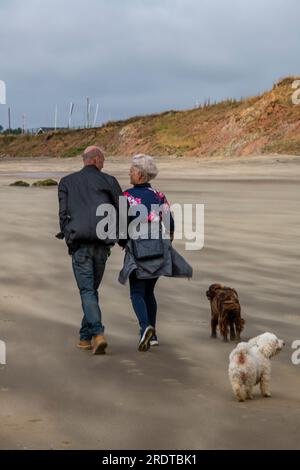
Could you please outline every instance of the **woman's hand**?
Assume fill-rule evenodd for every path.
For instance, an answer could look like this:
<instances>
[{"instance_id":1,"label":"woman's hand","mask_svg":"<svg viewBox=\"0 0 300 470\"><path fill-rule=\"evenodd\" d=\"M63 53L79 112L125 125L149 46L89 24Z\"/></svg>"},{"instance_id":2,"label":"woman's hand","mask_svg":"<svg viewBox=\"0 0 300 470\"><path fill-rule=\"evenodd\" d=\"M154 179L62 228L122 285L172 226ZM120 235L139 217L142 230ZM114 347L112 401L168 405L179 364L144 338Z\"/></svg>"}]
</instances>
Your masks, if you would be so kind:
<instances>
[{"instance_id":1,"label":"woman's hand","mask_svg":"<svg viewBox=\"0 0 300 470\"><path fill-rule=\"evenodd\" d=\"M171 242L171 244L174 240L174 232L169 232L169 238Z\"/></svg>"}]
</instances>

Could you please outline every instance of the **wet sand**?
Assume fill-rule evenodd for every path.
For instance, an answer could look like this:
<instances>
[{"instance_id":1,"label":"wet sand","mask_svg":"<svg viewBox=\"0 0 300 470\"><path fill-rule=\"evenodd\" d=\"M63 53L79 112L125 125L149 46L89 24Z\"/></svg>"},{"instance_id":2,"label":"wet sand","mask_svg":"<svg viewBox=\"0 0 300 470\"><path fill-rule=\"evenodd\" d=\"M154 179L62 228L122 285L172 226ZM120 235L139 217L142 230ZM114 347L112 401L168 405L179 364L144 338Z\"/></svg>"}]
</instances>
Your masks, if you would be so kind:
<instances>
[{"instance_id":1,"label":"wet sand","mask_svg":"<svg viewBox=\"0 0 300 470\"><path fill-rule=\"evenodd\" d=\"M100 295L109 348L107 356L94 357L75 348L81 313L80 302L65 245L53 237L58 230L57 188L9 188L10 183L20 178L31 181L42 176L58 176L80 168L80 160L18 159L0 160L0 244L0 338L7 343L7 366L0 366L0 449L7 449L175 449L277 449L300 448L300 367L291 364L292 342L300 337L299 299L300 257L299 249L300 231L299 205L300 187L300 157L255 158L234 160L162 159L159 166L161 171L155 186L166 193L171 203L205 203L205 247L201 251L185 253L195 272L193 281L160 279L157 289L159 308L158 332L161 346L145 354L137 353L137 324L129 301L128 288L117 284L117 277L122 261L122 251L116 246L108 263ZM227 376L228 356L234 345L209 338L210 311L205 292L212 282L222 282L236 288L239 293L246 322L244 340L266 331L274 332L287 342L284 351L273 360L272 399L262 399L257 388L254 401L241 404L234 401ZM128 160L108 159L105 169L118 177L124 188L128 186ZM176 247L184 254L183 242L176 240Z\"/></svg>"}]
</instances>

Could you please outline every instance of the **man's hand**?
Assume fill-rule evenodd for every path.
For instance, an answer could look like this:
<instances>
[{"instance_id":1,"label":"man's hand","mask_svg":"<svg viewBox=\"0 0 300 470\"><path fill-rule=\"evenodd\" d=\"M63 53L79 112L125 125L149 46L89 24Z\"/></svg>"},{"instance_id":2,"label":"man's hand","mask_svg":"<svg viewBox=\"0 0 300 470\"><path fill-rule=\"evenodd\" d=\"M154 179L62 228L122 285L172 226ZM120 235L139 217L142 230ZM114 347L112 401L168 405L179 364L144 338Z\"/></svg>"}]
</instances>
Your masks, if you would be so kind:
<instances>
[{"instance_id":1,"label":"man's hand","mask_svg":"<svg viewBox=\"0 0 300 470\"><path fill-rule=\"evenodd\" d=\"M56 234L55 237L60 240L63 240L65 237L63 232L60 232Z\"/></svg>"}]
</instances>

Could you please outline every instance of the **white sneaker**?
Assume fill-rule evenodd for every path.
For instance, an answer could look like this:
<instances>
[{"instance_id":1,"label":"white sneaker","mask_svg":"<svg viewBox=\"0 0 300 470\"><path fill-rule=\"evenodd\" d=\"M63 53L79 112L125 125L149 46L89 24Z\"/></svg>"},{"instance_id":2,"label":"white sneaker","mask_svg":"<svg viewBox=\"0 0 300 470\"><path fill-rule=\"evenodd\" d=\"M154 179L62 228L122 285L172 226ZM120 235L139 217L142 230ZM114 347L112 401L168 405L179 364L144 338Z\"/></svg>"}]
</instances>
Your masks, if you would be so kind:
<instances>
[{"instance_id":1,"label":"white sneaker","mask_svg":"<svg viewBox=\"0 0 300 470\"><path fill-rule=\"evenodd\" d=\"M149 350L150 346L150 342L153 337L155 334L155 330L152 326L148 326L150 327L147 327L142 336L139 344L138 349L141 352L145 352Z\"/></svg>"},{"instance_id":2,"label":"white sneaker","mask_svg":"<svg viewBox=\"0 0 300 470\"><path fill-rule=\"evenodd\" d=\"M159 344L156 334L155 337L154 335L150 341L150 346L152 347L159 346Z\"/></svg>"}]
</instances>

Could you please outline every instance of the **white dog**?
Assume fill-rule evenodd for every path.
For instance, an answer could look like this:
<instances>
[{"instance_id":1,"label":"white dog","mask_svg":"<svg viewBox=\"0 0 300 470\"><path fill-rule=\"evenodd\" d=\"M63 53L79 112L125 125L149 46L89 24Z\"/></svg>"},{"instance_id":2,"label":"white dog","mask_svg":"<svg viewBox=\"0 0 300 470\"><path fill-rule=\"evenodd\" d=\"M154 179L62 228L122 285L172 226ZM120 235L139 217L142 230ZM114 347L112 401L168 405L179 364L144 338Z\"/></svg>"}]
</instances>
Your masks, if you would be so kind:
<instances>
[{"instance_id":1,"label":"white dog","mask_svg":"<svg viewBox=\"0 0 300 470\"><path fill-rule=\"evenodd\" d=\"M248 343L240 342L230 355L229 360L229 377L234 394L240 402L253 398L252 390L255 385L260 384L261 393L265 397L271 397L270 389L271 367L270 358L279 353L284 345L284 342L271 333L265 333L248 341Z\"/></svg>"}]
</instances>

